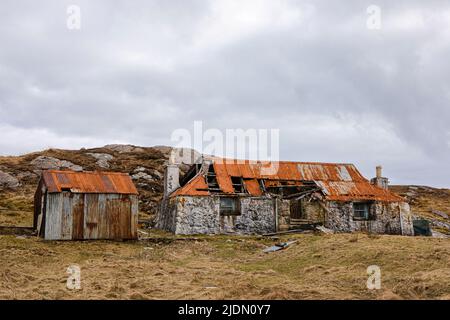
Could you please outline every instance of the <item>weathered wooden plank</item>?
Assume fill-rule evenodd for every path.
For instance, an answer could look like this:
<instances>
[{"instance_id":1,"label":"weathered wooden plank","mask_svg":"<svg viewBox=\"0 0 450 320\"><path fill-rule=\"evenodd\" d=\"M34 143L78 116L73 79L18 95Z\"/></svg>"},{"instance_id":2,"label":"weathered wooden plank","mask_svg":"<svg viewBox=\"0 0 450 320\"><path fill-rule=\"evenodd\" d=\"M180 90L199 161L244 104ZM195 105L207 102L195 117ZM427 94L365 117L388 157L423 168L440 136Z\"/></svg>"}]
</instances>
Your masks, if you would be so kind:
<instances>
[{"instance_id":1,"label":"weathered wooden plank","mask_svg":"<svg viewBox=\"0 0 450 320\"><path fill-rule=\"evenodd\" d=\"M61 237L61 229L62 197L62 193L49 193L47 199L47 210L45 220L45 239L50 240L59 240Z\"/></svg>"},{"instance_id":2,"label":"weathered wooden plank","mask_svg":"<svg viewBox=\"0 0 450 320\"><path fill-rule=\"evenodd\" d=\"M131 197L130 195L131 203L131 214L130 229L130 233L131 239L137 239L137 235L138 217L138 197L134 195L132 195Z\"/></svg>"},{"instance_id":3,"label":"weathered wooden plank","mask_svg":"<svg viewBox=\"0 0 450 320\"><path fill-rule=\"evenodd\" d=\"M62 199L61 222L61 239L64 240L71 240L72 238L73 223L72 210L72 199L73 195L69 192L63 192L62 195Z\"/></svg>"},{"instance_id":4,"label":"weathered wooden plank","mask_svg":"<svg viewBox=\"0 0 450 320\"><path fill-rule=\"evenodd\" d=\"M120 230L120 237L123 239L130 239L131 237L131 201L129 195L121 195L121 197L118 202Z\"/></svg>"},{"instance_id":5,"label":"weathered wooden plank","mask_svg":"<svg viewBox=\"0 0 450 320\"><path fill-rule=\"evenodd\" d=\"M99 194L98 203L98 239L107 239L109 238L109 234L108 223L109 223L108 218L106 211L106 203L107 195L105 194Z\"/></svg>"},{"instance_id":6,"label":"weathered wooden plank","mask_svg":"<svg viewBox=\"0 0 450 320\"><path fill-rule=\"evenodd\" d=\"M84 209L85 207L84 216L84 239L98 239L98 218L100 214L99 211L98 201L99 201L99 194L86 194L85 198Z\"/></svg>"},{"instance_id":7,"label":"weathered wooden plank","mask_svg":"<svg viewBox=\"0 0 450 320\"><path fill-rule=\"evenodd\" d=\"M84 201L85 195L83 194L74 194L74 197L72 201L72 216L73 220L72 225L72 239L75 240L80 240L84 239Z\"/></svg>"},{"instance_id":8,"label":"weathered wooden plank","mask_svg":"<svg viewBox=\"0 0 450 320\"><path fill-rule=\"evenodd\" d=\"M107 196L106 205L106 210L108 219L109 239L120 239L121 237L120 222L120 210L118 207L118 202L120 202L120 196L118 195L109 195Z\"/></svg>"}]
</instances>

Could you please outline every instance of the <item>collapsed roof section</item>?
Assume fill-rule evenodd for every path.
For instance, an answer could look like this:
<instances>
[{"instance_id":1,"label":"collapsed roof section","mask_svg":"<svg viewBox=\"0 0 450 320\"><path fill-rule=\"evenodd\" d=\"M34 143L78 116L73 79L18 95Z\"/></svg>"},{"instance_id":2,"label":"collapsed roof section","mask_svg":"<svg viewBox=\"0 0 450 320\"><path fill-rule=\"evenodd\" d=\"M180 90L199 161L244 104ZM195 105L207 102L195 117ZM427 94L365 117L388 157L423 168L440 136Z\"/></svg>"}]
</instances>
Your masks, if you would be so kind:
<instances>
[{"instance_id":1,"label":"collapsed roof section","mask_svg":"<svg viewBox=\"0 0 450 320\"><path fill-rule=\"evenodd\" d=\"M212 158L207 160L201 165L194 165L184 178L179 189L172 193L171 197L182 195L189 196L206 196L216 194L262 196L266 194L277 194L287 198L299 196L307 193L320 192L326 200L335 201L366 201L403 202L403 198L389 191L374 185L364 178L353 164L320 163L304 162L261 162Z\"/></svg>"}]
</instances>

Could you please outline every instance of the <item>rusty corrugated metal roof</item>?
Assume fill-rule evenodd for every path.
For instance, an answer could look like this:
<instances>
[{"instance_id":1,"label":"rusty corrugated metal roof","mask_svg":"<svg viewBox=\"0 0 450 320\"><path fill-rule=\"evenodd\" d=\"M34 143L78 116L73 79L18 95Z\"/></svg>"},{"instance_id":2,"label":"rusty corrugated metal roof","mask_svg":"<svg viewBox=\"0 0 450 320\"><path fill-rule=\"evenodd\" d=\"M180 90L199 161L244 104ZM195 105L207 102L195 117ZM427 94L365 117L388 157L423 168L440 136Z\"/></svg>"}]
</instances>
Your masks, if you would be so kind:
<instances>
[{"instance_id":1,"label":"rusty corrugated metal roof","mask_svg":"<svg viewBox=\"0 0 450 320\"><path fill-rule=\"evenodd\" d=\"M67 171L47 170L42 173L43 182L50 193L62 192L64 188L67 189L74 193L96 193L133 194L137 195L138 192L129 175L125 173L111 172L81 172Z\"/></svg>"},{"instance_id":2,"label":"rusty corrugated metal roof","mask_svg":"<svg viewBox=\"0 0 450 320\"><path fill-rule=\"evenodd\" d=\"M249 194L255 196L260 196L262 192L258 180L263 179L266 187L280 185L281 180L284 184L301 185L303 181L314 181L322 190L327 200L336 201L369 200L391 202L404 201L403 198L389 191L373 185L361 174L353 164L298 162L288 162L284 161L267 163L261 162L212 158L213 165L219 187L223 193L231 194L235 193L230 177L241 177ZM209 191L204 191L208 188L204 177L200 174L194 178L187 184L176 191L173 195L210 195ZM265 170L271 166L275 169L272 172Z\"/></svg>"},{"instance_id":3,"label":"rusty corrugated metal roof","mask_svg":"<svg viewBox=\"0 0 450 320\"><path fill-rule=\"evenodd\" d=\"M191 181L182 187L178 189L171 194L171 196L184 195L209 195L208 186L203 175L199 174L199 175L195 176Z\"/></svg>"}]
</instances>

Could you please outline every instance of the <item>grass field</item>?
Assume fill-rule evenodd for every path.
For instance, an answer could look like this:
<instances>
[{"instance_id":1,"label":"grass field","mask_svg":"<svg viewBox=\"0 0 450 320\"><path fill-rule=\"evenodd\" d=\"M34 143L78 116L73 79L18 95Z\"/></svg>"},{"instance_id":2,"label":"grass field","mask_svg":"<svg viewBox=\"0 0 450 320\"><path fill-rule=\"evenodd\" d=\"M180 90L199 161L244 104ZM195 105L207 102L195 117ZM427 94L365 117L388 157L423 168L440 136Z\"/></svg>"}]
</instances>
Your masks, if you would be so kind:
<instances>
[{"instance_id":1,"label":"grass field","mask_svg":"<svg viewBox=\"0 0 450 320\"><path fill-rule=\"evenodd\" d=\"M218 236L180 237L158 232L151 232L149 239L131 242L46 242L33 237L0 236L0 299L7 299L450 299L450 241L446 239L392 236L373 236L362 234L321 235L317 234L292 235L274 239L255 237ZM382 273L382 289L369 291L366 287L368 265L379 265ZM82 290L74 291L66 289L67 267L74 264L80 266ZM286 239L299 241L283 251L266 254L262 252L265 247Z\"/></svg>"}]
</instances>

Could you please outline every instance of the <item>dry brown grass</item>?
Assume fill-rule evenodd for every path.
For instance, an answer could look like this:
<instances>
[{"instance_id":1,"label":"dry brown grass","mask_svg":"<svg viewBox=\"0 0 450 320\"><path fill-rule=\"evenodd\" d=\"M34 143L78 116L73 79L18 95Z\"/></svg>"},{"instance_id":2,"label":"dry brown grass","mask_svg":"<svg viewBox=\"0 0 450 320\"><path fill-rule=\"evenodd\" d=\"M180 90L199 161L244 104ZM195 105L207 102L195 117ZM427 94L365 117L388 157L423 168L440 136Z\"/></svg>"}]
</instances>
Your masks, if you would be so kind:
<instances>
[{"instance_id":1,"label":"dry brown grass","mask_svg":"<svg viewBox=\"0 0 450 320\"><path fill-rule=\"evenodd\" d=\"M279 240L298 239L297 243L285 250L269 254L261 253L264 246L273 244L272 240L252 237L205 236L187 239L154 232L151 239L134 242L46 242L33 238L17 238L13 236L0 236L0 298L5 299L329 299L450 299L450 240L442 239L391 236L369 237L363 234L353 235L300 235L285 237ZM82 273L82 291L71 291L66 288L66 268L72 264L80 265ZM380 265L382 272L382 290L369 291L366 287L366 267L373 264Z\"/></svg>"},{"instance_id":2,"label":"dry brown grass","mask_svg":"<svg viewBox=\"0 0 450 320\"><path fill-rule=\"evenodd\" d=\"M370 236L362 234L330 235L295 235L281 237L280 242L295 238L299 242L284 251L268 254L262 253L263 248L275 241L253 237L204 236L186 239L159 232L153 231L149 240L134 242L45 242L39 239L0 235L0 299L371 299L450 299L450 239L419 238L394 236ZM30 162L39 155L51 156L81 165L88 170L97 170L95 159L85 154L89 152L110 152L115 158L111 163L111 170L129 172L140 166L156 170L162 174L163 165L167 155L155 149L145 148L145 152L121 154L104 149L71 151L54 149L18 157L0 157L0 169L15 174L33 170ZM37 177L21 180L22 186L17 191L0 191L0 226L32 226L33 194L37 184ZM450 191L422 187L412 200L413 212L426 217L430 215L432 209L450 213ZM137 181L140 197L141 218L147 218L154 213L162 191L161 181L146 183ZM366 267L373 264L380 265L382 272L382 290L370 291L366 288ZM67 266L78 263L82 271L82 291L66 290ZM399 192L409 193L410 187L400 187Z\"/></svg>"},{"instance_id":3,"label":"dry brown grass","mask_svg":"<svg viewBox=\"0 0 450 320\"><path fill-rule=\"evenodd\" d=\"M405 197L410 204L413 212L416 215L424 218L428 218L449 223L450 221L443 218L431 212L434 210L440 211L450 215L450 189L442 189L420 186L391 186L389 189Z\"/></svg>"}]
</instances>

